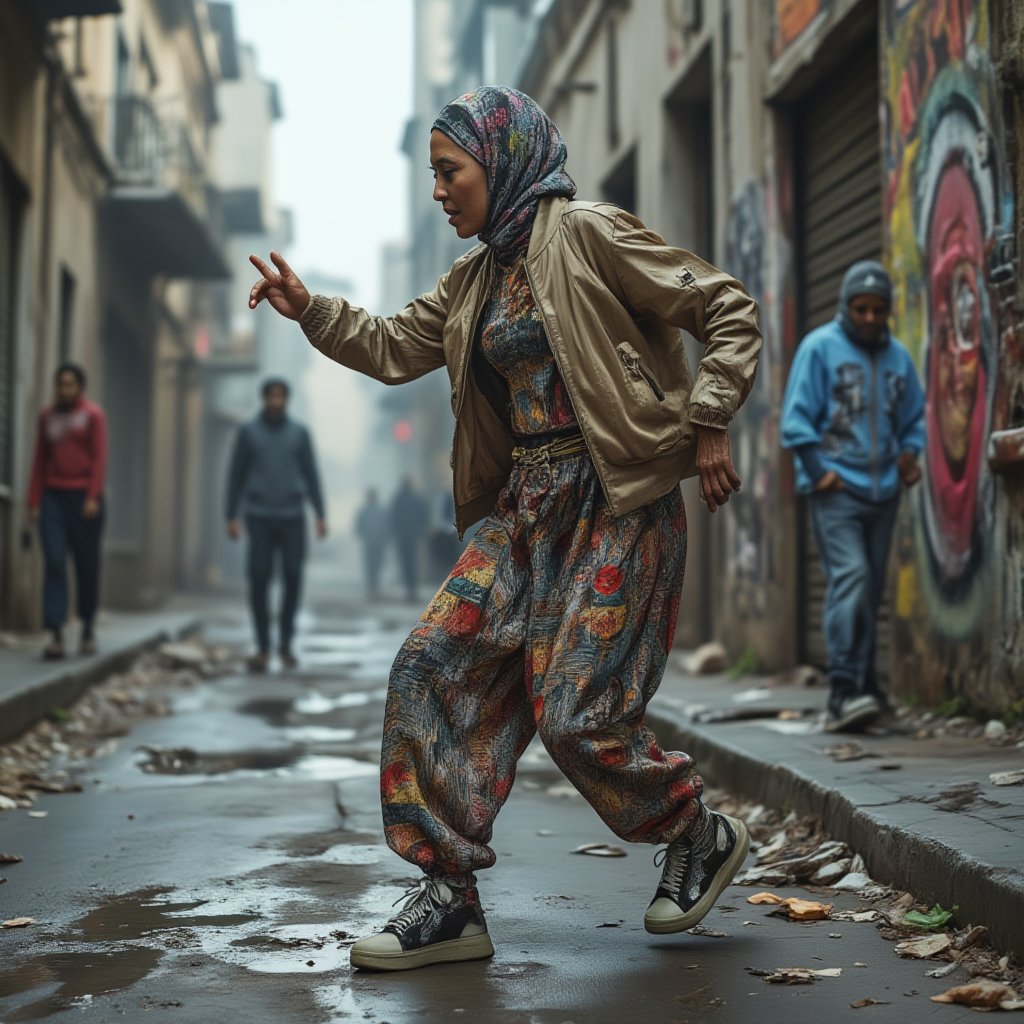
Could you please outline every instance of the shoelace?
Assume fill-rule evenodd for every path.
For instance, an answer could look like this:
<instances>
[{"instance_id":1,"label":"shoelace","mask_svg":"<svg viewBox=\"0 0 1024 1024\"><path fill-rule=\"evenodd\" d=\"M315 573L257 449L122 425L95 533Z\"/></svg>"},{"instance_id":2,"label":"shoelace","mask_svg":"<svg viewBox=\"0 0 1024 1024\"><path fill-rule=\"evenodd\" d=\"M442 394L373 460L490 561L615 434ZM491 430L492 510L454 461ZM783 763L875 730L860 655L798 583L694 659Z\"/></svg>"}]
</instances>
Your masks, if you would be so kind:
<instances>
[{"instance_id":1,"label":"shoelace","mask_svg":"<svg viewBox=\"0 0 1024 1024\"><path fill-rule=\"evenodd\" d=\"M664 869L662 877L662 885L674 892L681 890L683 877L689 864L691 849L690 844L683 842L669 844L654 855L654 863L656 867L661 867L664 863Z\"/></svg>"},{"instance_id":2,"label":"shoelace","mask_svg":"<svg viewBox=\"0 0 1024 1024\"><path fill-rule=\"evenodd\" d=\"M402 899L406 901L401 911L389 921L389 925L404 934L407 929L421 922L435 909L441 909L444 905L437 881L427 878L422 878L407 889L391 906L396 906Z\"/></svg>"}]
</instances>

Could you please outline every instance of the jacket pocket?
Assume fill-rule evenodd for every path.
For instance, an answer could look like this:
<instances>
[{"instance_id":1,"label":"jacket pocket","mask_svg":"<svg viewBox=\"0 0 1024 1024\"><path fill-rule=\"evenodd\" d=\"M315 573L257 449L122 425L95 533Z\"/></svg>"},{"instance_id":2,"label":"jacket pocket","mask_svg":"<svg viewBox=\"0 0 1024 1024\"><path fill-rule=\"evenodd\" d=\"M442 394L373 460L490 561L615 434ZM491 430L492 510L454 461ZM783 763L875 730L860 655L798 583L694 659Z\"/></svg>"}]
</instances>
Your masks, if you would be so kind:
<instances>
[{"instance_id":1,"label":"jacket pocket","mask_svg":"<svg viewBox=\"0 0 1024 1024\"><path fill-rule=\"evenodd\" d=\"M649 388L658 402L664 402L666 396L654 375L644 363L640 355L629 342L621 342L616 347L616 352L626 372L631 379L639 383L645 383Z\"/></svg>"}]
</instances>

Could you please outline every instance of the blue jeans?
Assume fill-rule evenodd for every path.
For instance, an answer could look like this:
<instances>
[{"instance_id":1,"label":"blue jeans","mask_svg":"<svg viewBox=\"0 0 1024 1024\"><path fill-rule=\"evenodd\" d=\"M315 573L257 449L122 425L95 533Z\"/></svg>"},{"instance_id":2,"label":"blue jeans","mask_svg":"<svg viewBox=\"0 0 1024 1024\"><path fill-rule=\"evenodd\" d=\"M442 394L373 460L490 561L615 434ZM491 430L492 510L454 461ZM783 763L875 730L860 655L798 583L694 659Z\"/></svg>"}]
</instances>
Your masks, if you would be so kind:
<instances>
[{"instance_id":1,"label":"blue jeans","mask_svg":"<svg viewBox=\"0 0 1024 1024\"><path fill-rule=\"evenodd\" d=\"M61 629L67 620L69 603L67 565L69 553L75 566L76 588L76 607L79 618L88 629L92 627L98 607L100 571L100 552L104 515L103 504L99 516L87 518L82 514L87 491L83 489L64 489L48 488L43 491L40 505L39 528L45 563L43 603L44 627L52 631Z\"/></svg>"},{"instance_id":2,"label":"blue jeans","mask_svg":"<svg viewBox=\"0 0 1024 1024\"><path fill-rule=\"evenodd\" d=\"M887 562L899 503L899 494L886 501L877 503L844 491L812 494L810 498L811 513L819 551L828 583L823 623L829 659L828 674L833 683L841 679L853 684L858 693L877 692L874 671L877 629L877 614L885 591Z\"/></svg>"}]
</instances>

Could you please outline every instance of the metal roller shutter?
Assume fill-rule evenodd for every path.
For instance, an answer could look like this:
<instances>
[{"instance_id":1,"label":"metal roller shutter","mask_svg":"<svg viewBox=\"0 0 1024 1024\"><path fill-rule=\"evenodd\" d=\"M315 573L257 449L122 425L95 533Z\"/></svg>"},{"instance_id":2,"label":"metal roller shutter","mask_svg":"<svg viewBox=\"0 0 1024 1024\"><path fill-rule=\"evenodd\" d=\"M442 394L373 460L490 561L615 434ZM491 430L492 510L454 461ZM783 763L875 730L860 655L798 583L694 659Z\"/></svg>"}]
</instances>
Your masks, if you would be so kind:
<instances>
[{"instance_id":1,"label":"metal roller shutter","mask_svg":"<svg viewBox=\"0 0 1024 1024\"><path fill-rule=\"evenodd\" d=\"M797 198L799 206L798 243L801 336L834 316L840 283L846 268L857 259L880 258L882 245L879 105L877 43L872 37L842 67L828 72L827 83L813 91L797 109ZM806 662L824 667L828 659L821 625L826 585L805 500L800 508L800 654ZM880 612L877 669L884 678L889 676L889 611L887 599Z\"/></svg>"}]
</instances>

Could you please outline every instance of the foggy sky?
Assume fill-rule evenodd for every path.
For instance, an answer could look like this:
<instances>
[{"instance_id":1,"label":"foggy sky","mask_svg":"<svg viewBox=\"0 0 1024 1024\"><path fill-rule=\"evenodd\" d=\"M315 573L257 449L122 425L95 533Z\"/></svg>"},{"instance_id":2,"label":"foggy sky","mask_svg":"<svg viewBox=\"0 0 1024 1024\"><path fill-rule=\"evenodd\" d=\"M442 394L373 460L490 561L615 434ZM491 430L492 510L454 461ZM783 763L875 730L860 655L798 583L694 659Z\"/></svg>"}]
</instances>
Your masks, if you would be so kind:
<instances>
[{"instance_id":1,"label":"foggy sky","mask_svg":"<svg viewBox=\"0 0 1024 1024\"><path fill-rule=\"evenodd\" d=\"M398 148L411 109L413 0L234 0L239 40L255 45L260 75L279 84L285 118L275 126L275 196L278 205L290 207L295 213L296 239L287 255L295 268L312 268L353 281L356 290L349 298L376 311L379 294L379 250L382 243L406 236L408 161Z\"/></svg>"}]
</instances>

